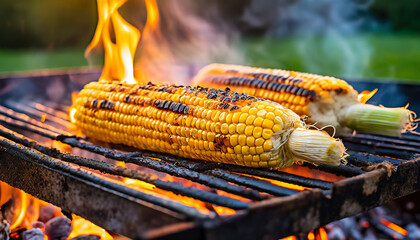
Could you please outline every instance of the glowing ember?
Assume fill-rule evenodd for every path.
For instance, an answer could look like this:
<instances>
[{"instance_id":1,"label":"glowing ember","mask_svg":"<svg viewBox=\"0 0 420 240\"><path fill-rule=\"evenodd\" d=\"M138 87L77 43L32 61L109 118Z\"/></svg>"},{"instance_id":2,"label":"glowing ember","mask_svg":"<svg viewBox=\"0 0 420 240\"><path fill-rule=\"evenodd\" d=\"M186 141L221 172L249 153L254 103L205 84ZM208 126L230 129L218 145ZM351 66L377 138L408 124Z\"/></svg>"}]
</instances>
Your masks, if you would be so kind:
<instances>
[{"instance_id":1,"label":"glowing ember","mask_svg":"<svg viewBox=\"0 0 420 240\"><path fill-rule=\"evenodd\" d=\"M294 236L291 236L284 238L278 240L294 240L298 239Z\"/></svg>"},{"instance_id":2,"label":"glowing ember","mask_svg":"<svg viewBox=\"0 0 420 240\"><path fill-rule=\"evenodd\" d=\"M315 240L315 236L313 232L311 232L313 231L309 232L307 237L308 239L309 240Z\"/></svg>"},{"instance_id":3,"label":"glowing ember","mask_svg":"<svg viewBox=\"0 0 420 240\"><path fill-rule=\"evenodd\" d=\"M308 189L308 188L301 186L289 183L284 182L282 181L274 180L266 178L264 178L256 176L252 176L252 177L266 181L267 181L275 185L291 189L299 191L304 191L302 190ZM251 177L250 175L243 174L241 175L245 175Z\"/></svg>"},{"instance_id":4,"label":"glowing ember","mask_svg":"<svg viewBox=\"0 0 420 240\"><path fill-rule=\"evenodd\" d=\"M327 233L325 229L321 227L321 229L320 227L318 231L320 232L318 234L316 234L320 237L316 239L324 240L328 240L328 238Z\"/></svg>"},{"instance_id":5,"label":"glowing ember","mask_svg":"<svg viewBox=\"0 0 420 240\"><path fill-rule=\"evenodd\" d=\"M317 179L325 181L336 182L334 181L339 181L345 179L345 177L341 176L337 176L337 175L325 172L315 169L309 169L309 168L297 165L294 165L288 168L280 169L280 171L305 177Z\"/></svg>"},{"instance_id":6,"label":"glowing ember","mask_svg":"<svg viewBox=\"0 0 420 240\"><path fill-rule=\"evenodd\" d=\"M382 219L381 217L380 222L389 228L395 231L396 232L400 233L402 235L406 236L408 233L405 229L383 218Z\"/></svg>"},{"instance_id":7,"label":"glowing ember","mask_svg":"<svg viewBox=\"0 0 420 240\"><path fill-rule=\"evenodd\" d=\"M176 201L188 206L194 207L202 213L207 214L212 210L220 215L231 215L236 213L236 211L232 209L224 207L216 206L194 199L194 198L178 195L172 192L164 190L157 188L152 184L144 182L139 180L127 178L124 177L122 181L125 185L129 187L146 193L152 195ZM161 178L162 180L181 183L185 186L193 187L202 188L200 184L198 184L188 181L179 179L170 175L167 175ZM218 195L223 195L243 201L248 201L250 200L222 191L217 190ZM124 162L119 161L115 164L121 167L127 167ZM113 179L107 178L109 181L119 182Z\"/></svg>"}]
</instances>

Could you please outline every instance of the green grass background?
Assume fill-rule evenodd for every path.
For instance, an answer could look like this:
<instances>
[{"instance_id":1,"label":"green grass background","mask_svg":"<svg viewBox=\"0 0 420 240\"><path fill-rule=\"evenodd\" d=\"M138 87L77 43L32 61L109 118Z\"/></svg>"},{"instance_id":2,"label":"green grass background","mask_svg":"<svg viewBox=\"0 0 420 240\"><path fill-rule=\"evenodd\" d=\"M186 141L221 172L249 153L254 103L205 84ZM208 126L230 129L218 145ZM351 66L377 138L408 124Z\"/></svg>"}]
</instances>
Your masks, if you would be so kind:
<instances>
[{"instance_id":1,"label":"green grass background","mask_svg":"<svg viewBox=\"0 0 420 240\"><path fill-rule=\"evenodd\" d=\"M240 48L244 56L243 62L249 65L262 67L281 68L327 75L345 77L379 78L396 79L404 81L420 81L420 35L412 34L364 34L335 39L337 38L314 37L310 39L294 37L280 39L266 38L246 38L241 40ZM0 73L52 68L64 68L85 66L90 65L83 55L85 49L81 48L54 50L8 50L0 48ZM363 46L360 50L359 45ZM355 51L351 51L354 47Z\"/></svg>"}]
</instances>

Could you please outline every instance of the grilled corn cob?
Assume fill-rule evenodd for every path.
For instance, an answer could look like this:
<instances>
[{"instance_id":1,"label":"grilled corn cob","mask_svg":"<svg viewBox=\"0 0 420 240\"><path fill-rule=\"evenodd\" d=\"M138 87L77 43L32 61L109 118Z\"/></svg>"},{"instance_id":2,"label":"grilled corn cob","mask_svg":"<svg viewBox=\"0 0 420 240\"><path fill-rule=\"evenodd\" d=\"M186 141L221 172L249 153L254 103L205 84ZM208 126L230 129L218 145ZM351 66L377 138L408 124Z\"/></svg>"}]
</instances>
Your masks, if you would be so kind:
<instances>
[{"instance_id":1,"label":"grilled corn cob","mask_svg":"<svg viewBox=\"0 0 420 240\"><path fill-rule=\"evenodd\" d=\"M317 123L319 127L333 126L339 135L344 135L354 130L362 132L375 133L398 136L403 132L414 128L413 118L414 113L404 108L388 108L365 104L363 100L359 99L357 91L344 81L336 78L284 70L256 68L236 65L211 64L201 70L193 80L193 84L206 87L221 88L229 87L233 90L277 102L295 112L302 117L308 116L310 122Z\"/></svg>"},{"instance_id":2,"label":"grilled corn cob","mask_svg":"<svg viewBox=\"0 0 420 240\"><path fill-rule=\"evenodd\" d=\"M288 167L296 161L306 161L338 165L343 158L345 149L342 143L322 131L306 129L305 124L298 115L276 103L228 90L223 90L165 85L161 86L150 84L128 85L111 81L102 80L87 84L74 100L70 113L70 120L88 136L107 142L132 146L141 149L163 152L184 157L256 167L277 168Z\"/></svg>"}]
</instances>

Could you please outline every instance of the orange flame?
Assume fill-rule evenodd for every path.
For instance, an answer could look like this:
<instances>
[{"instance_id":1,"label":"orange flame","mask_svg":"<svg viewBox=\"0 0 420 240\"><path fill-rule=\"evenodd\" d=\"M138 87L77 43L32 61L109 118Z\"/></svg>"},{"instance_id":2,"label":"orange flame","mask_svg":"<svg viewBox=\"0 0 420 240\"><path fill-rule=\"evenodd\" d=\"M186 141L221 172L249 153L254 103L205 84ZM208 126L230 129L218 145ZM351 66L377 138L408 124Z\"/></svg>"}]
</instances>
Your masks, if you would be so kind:
<instances>
[{"instance_id":1,"label":"orange flame","mask_svg":"<svg viewBox=\"0 0 420 240\"><path fill-rule=\"evenodd\" d=\"M286 237L278 240L294 240L298 239L294 236L290 236Z\"/></svg>"},{"instance_id":2,"label":"orange flame","mask_svg":"<svg viewBox=\"0 0 420 240\"><path fill-rule=\"evenodd\" d=\"M109 233L102 228L94 224L89 221L82 218L78 216L73 214L72 217L72 221L73 229L68 238L69 239L82 235L97 235L101 237L101 240L112 240L113 238Z\"/></svg>"},{"instance_id":3,"label":"orange flame","mask_svg":"<svg viewBox=\"0 0 420 240\"><path fill-rule=\"evenodd\" d=\"M133 70L133 61L138 42L139 42L141 34L139 30L125 21L119 13L118 10L127 0L97 0L98 8L98 24L93 38L91 42L88 46L85 52L86 57L102 40L104 47L105 57L103 70L100 79L113 79L122 81L128 84L135 84L136 82ZM112 42L111 37L111 26L113 27L115 38L115 43Z\"/></svg>"},{"instance_id":4,"label":"orange flame","mask_svg":"<svg viewBox=\"0 0 420 240\"><path fill-rule=\"evenodd\" d=\"M29 229L32 223L38 220L40 207L45 205L49 205L49 203L44 202L28 194L21 190L15 188L5 183L0 181L0 206L7 202L12 197L16 203L14 212L13 221L10 226L10 229L12 232L20 228L24 228ZM76 237L80 235L87 235L92 234L100 236L102 240L112 240L113 238L107 231L92 223L80 217L73 215L72 226L73 224L73 229L68 239ZM47 235L43 237L47 239Z\"/></svg>"},{"instance_id":5,"label":"orange flame","mask_svg":"<svg viewBox=\"0 0 420 240\"><path fill-rule=\"evenodd\" d=\"M364 104L365 103L379 90L377 89L375 89L372 91L365 90L360 93L359 92L358 98L360 102Z\"/></svg>"},{"instance_id":6,"label":"orange flame","mask_svg":"<svg viewBox=\"0 0 420 240\"><path fill-rule=\"evenodd\" d=\"M189 197L178 195L172 192L164 190L157 188L152 184L144 182L139 180L127 178L123 178L123 182L128 186L137 190L145 192L152 195L156 195L160 197L167 197L171 199L179 202L185 205L194 207L201 212L206 214L210 212L210 209L213 209L217 214L222 215L230 215L235 214L235 210L229 208L218 206L210 205L199 200ZM222 191L217 191L218 195L223 195L243 201L247 201L247 199ZM160 179L175 182L179 182L179 180L172 176L168 175ZM181 183L186 186L192 186L199 187L199 184L191 183L189 181L185 181ZM124 162L118 161L115 165L122 167L127 167Z\"/></svg>"},{"instance_id":7,"label":"orange flame","mask_svg":"<svg viewBox=\"0 0 420 240\"><path fill-rule=\"evenodd\" d=\"M380 222L389 228L395 231L396 232L400 233L401 235L406 236L408 233L405 229L383 218L379 220L381 221Z\"/></svg>"}]
</instances>

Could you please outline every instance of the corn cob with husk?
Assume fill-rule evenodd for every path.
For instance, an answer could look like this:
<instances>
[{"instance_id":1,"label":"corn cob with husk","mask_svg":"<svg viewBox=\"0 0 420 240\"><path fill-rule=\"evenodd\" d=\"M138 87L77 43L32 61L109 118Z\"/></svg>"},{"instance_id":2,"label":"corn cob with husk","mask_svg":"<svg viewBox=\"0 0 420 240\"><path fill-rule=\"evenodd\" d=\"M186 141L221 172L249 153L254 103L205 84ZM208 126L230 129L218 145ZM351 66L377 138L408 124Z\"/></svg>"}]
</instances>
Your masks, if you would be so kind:
<instances>
[{"instance_id":1,"label":"corn cob with husk","mask_svg":"<svg viewBox=\"0 0 420 240\"><path fill-rule=\"evenodd\" d=\"M282 168L291 166L295 161L304 161L337 165L344 157L345 150L342 143L322 131L314 130L308 130L298 115L276 103L251 96L227 90L188 87L168 85L161 86L150 84L128 85L111 81L102 80L87 84L74 100L70 113L71 121L76 125L88 136L107 142L127 145L141 149L168 153L182 157L256 167L275 168Z\"/></svg>"},{"instance_id":2,"label":"corn cob with husk","mask_svg":"<svg viewBox=\"0 0 420 240\"><path fill-rule=\"evenodd\" d=\"M309 121L320 127L332 126L340 136L355 130L360 132L373 133L398 136L403 132L414 129L416 125L413 123L414 113L403 107L399 108L388 108L366 104L367 99L359 98L356 90L343 80L331 77L276 69L266 69L235 65L217 64L210 64L202 69L193 80L193 85L217 88L229 88L235 91L274 101L292 110L302 117L309 116Z\"/></svg>"}]
</instances>

